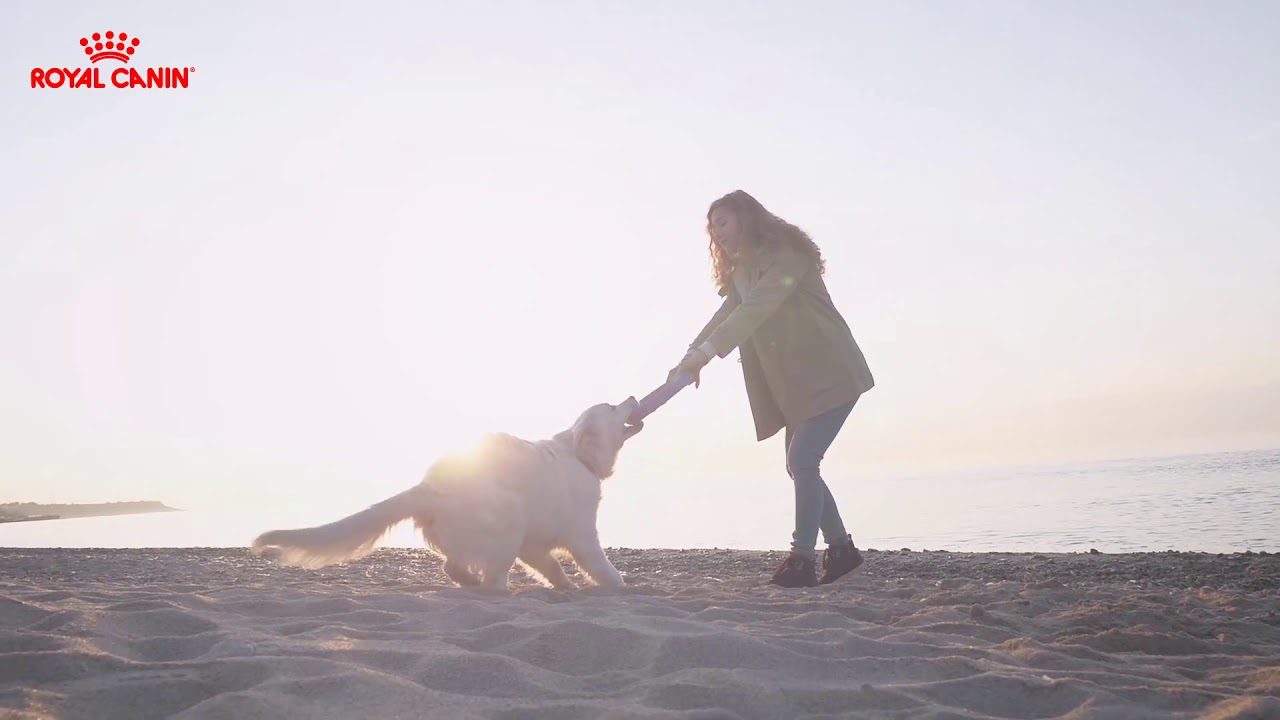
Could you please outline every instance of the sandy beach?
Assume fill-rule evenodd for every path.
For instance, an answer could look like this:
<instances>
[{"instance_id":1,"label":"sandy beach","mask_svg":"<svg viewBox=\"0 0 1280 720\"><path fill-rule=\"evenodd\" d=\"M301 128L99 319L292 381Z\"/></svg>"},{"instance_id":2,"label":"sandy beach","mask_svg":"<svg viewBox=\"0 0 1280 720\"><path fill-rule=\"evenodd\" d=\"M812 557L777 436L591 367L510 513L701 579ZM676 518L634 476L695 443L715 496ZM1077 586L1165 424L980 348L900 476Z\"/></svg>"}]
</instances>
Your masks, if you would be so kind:
<instances>
[{"instance_id":1,"label":"sandy beach","mask_svg":"<svg viewBox=\"0 0 1280 720\"><path fill-rule=\"evenodd\" d=\"M1280 556L1264 554L1013 555L934 552L868 552L865 571L833 586L787 591L762 584L780 554L725 550L610 550L631 587L557 592L516 573L511 594L451 587L425 551L384 550L353 564L311 572L280 567L240 549L116 550L0 549L0 717L9 718L648 718L1280 718Z\"/></svg>"}]
</instances>

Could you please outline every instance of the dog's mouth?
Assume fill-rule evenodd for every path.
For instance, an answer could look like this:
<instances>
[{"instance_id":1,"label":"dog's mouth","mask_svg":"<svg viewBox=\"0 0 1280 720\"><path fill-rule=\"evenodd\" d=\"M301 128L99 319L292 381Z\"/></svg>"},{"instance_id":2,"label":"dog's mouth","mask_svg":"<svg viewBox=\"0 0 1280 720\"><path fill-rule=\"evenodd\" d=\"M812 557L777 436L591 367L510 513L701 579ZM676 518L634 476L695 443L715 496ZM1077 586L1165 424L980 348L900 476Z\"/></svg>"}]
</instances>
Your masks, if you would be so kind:
<instances>
[{"instance_id":1,"label":"dog's mouth","mask_svg":"<svg viewBox=\"0 0 1280 720\"><path fill-rule=\"evenodd\" d=\"M643 421L629 421L624 425L623 434L623 439L625 440L630 438L639 433L643 429L644 425Z\"/></svg>"}]
</instances>

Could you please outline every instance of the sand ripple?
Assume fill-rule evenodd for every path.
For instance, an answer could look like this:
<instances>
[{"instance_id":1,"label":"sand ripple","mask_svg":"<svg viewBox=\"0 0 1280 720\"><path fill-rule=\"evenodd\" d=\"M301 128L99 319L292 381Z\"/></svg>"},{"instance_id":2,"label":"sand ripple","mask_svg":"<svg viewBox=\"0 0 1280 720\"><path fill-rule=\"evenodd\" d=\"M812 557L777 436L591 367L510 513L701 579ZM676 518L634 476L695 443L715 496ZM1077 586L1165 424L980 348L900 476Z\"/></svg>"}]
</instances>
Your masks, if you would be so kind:
<instances>
[{"instance_id":1,"label":"sand ripple","mask_svg":"<svg viewBox=\"0 0 1280 720\"><path fill-rule=\"evenodd\" d=\"M944 553L869 553L867 571L833 587L788 591L761 585L777 555L730 551L611 551L633 587L559 592L519 578L512 594L449 587L423 552L388 550L347 566L310 572L275 566L242 551L218 550L0 550L0 717L119 718L783 718L1280 718L1280 556L1215 556L1168 553L1124 556L963 555Z\"/></svg>"}]
</instances>

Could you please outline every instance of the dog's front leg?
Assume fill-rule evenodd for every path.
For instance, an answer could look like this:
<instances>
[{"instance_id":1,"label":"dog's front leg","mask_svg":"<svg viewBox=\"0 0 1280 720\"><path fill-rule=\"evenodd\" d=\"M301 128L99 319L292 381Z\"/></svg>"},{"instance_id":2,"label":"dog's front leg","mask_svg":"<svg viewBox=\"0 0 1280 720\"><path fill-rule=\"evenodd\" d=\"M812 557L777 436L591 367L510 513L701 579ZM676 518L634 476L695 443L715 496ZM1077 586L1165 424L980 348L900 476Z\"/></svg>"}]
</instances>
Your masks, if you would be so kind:
<instances>
[{"instance_id":1,"label":"dog's front leg","mask_svg":"<svg viewBox=\"0 0 1280 720\"><path fill-rule=\"evenodd\" d=\"M455 559L447 559L443 564L442 569L445 574L460 586L465 587L479 585L481 581L465 564L460 562Z\"/></svg>"},{"instance_id":2,"label":"dog's front leg","mask_svg":"<svg viewBox=\"0 0 1280 720\"><path fill-rule=\"evenodd\" d=\"M530 553L520 556L521 561L551 584L553 588L560 590L574 590L574 585L567 577L558 559L549 553Z\"/></svg>"},{"instance_id":3,"label":"dog's front leg","mask_svg":"<svg viewBox=\"0 0 1280 720\"><path fill-rule=\"evenodd\" d=\"M607 558L596 536L572 544L568 549L577 564L595 584L610 587L625 587L625 582L622 576Z\"/></svg>"}]
</instances>

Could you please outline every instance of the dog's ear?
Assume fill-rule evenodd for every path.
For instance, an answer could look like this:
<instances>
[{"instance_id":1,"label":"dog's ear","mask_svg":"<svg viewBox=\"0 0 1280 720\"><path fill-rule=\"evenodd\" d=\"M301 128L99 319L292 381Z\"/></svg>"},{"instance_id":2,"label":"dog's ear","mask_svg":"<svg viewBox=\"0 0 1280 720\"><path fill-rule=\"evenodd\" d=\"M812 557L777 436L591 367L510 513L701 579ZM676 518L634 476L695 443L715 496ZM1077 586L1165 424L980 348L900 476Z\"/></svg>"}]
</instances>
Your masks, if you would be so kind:
<instances>
[{"instance_id":1,"label":"dog's ear","mask_svg":"<svg viewBox=\"0 0 1280 720\"><path fill-rule=\"evenodd\" d=\"M613 466L617 456L617 450L610 447L605 434L599 424L588 420L577 424L573 429L573 447L575 455L597 477L601 479L609 478L613 471Z\"/></svg>"}]
</instances>

